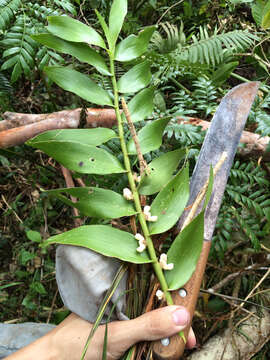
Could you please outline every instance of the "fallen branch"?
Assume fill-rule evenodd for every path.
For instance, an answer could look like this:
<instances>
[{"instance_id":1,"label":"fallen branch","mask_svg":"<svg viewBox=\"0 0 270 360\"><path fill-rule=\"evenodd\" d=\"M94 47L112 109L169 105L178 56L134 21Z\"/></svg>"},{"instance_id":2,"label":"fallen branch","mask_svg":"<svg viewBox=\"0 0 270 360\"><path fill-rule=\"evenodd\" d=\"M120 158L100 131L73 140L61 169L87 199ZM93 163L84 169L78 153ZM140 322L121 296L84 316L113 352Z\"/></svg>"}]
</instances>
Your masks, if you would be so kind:
<instances>
[{"instance_id":1,"label":"fallen branch","mask_svg":"<svg viewBox=\"0 0 270 360\"><path fill-rule=\"evenodd\" d=\"M76 128L78 127L80 118L80 113L78 110L70 114L62 115L55 117L51 117L48 119L37 122L30 124L6 130L0 132L0 148L6 148L22 144L31 138L45 131L55 129Z\"/></svg>"},{"instance_id":2,"label":"fallen branch","mask_svg":"<svg viewBox=\"0 0 270 360\"><path fill-rule=\"evenodd\" d=\"M262 348L264 344L268 342L270 338L270 316L268 311L264 310L261 313L261 318L249 315L248 318L242 319L246 321L240 326L235 326L233 330L228 329L213 337L199 350L192 353L192 355L187 358L190 360L232 360L241 359L249 360ZM251 310L256 316L256 311L253 307Z\"/></svg>"},{"instance_id":3,"label":"fallen branch","mask_svg":"<svg viewBox=\"0 0 270 360\"><path fill-rule=\"evenodd\" d=\"M3 116L4 120L0 122L0 148L4 148L22 144L29 139L46 130L66 128L77 128L79 125L81 108L71 110L66 110L49 114L25 114L6 112ZM258 134L246 131L243 131L240 141L246 147L240 147L239 150L240 155L244 157L252 157L256 158L263 157L263 161L270 161L270 153L265 151L270 140L270 136L262 137ZM99 127L106 127L111 128L116 122L114 109L100 109L88 108L86 116L86 127L92 128ZM179 118L179 122L196 126L200 126L203 130L207 130L210 125L210 122L196 118Z\"/></svg>"}]
</instances>

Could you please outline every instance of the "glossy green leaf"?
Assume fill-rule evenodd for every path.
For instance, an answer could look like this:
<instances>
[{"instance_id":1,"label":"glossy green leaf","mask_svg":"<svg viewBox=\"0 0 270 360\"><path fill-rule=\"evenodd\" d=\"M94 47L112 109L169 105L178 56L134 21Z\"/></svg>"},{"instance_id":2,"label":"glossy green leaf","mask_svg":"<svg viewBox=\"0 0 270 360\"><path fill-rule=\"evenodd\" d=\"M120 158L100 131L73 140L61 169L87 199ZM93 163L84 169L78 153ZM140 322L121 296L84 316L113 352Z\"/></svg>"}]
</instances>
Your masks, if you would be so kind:
<instances>
[{"instance_id":1,"label":"glossy green leaf","mask_svg":"<svg viewBox=\"0 0 270 360\"><path fill-rule=\"evenodd\" d=\"M148 166L150 170L150 175L143 175L139 187L139 193L143 195L151 195L161 190L161 188L167 184L170 180L179 163L184 157L186 153L186 149L178 149L173 151L168 152L153 160Z\"/></svg>"},{"instance_id":2,"label":"glossy green leaf","mask_svg":"<svg viewBox=\"0 0 270 360\"><path fill-rule=\"evenodd\" d=\"M266 30L267 29L270 27L270 10L267 10L269 11L265 13L262 19L262 28Z\"/></svg>"},{"instance_id":3,"label":"glossy green leaf","mask_svg":"<svg viewBox=\"0 0 270 360\"><path fill-rule=\"evenodd\" d=\"M63 141L51 140L35 143L28 142L28 144L43 151L48 155L52 157L64 166L71 170L81 173L106 174L126 172L122 165L118 160L118 159L103 149L99 149L94 146L84 144L74 141Z\"/></svg>"},{"instance_id":4,"label":"glossy green leaf","mask_svg":"<svg viewBox=\"0 0 270 360\"><path fill-rule=\"evenodd\" d=\"M131 93L136 92L142 89L148 85L150 83L151 79L150 64L148 61L145 61L139 64L138 64L133 67L125 74L119 79L118 84L118 88L119 92L124 93Z\"/></svg>"},{"instance_id":5,"label":"glossy green leaf","mask_svg":"<svg viewBox=\"0 0 270 360\"><path fill-rule=\"evenodd\" d=\"M115 44L119 34L122 28L125 17L127 13L127 0L114 0L112 4L109 16L109 24L110 42L111 42L110 46L113 47Z\"/></svg>"},{"instance_id":6,"label":"glossy green leaf","mask_svg":"<svg viewBox=\"0 0 270 360\"><path fill-rule=\"evenodd\" d=\"M149 223L149 228L150 234L157 234L162 233L172 228L176 223L182 214L184 210L189 197L189 167L187 166L178 172L178 173L161 191L156 197L151 205L151 214L158 217L157 221Z\"/></svg>"},{"instance_id":7,"label":"glossy green leaf","mask_svg":"<svg viewBox=\"0 0 270 360\"><path fill-rule=\"evenodd\" d=\"M121 195L113 191L105 189L94 187L82 187L80 188L66 188L48 191L47 194L56 196L66 204L72 206L76 208L83 214L87 216L99 218L119 218L125 216L129 216L133 215L137 213L133 206L132 202L128 201ZM62 194L68 194L77 198L78 198L76 203L72 202L69 198Z\"/></svg>"},{"instance_id":8,"label":"glossy green leaf","mask_svg":"<svg viewBox=\"0 0 270 360\"><path fill-rule=\"evenodd\" d=\"M117 137L116 133L112 130L107 128L95 128L91 129L70 129L50 130L46 132L42 133L31 139L26 143L29 145L34 147L38 147L40 142L58 141L59 142L76 142L87 145L98 146L108 141L113 138Z\"/></svg>"},{"instance_id":9,"label":"glossy green leaf","mask_svg":"<svg viewBox=\"0 0 270 360\"><path fill-rule=\"evenodd\" d=\"M149 26L151 27L147 27L141 31L138 35L139 36L131 35L129 36L123 40L118 44L116 48L115 59L123 62L132 60L142 55L147 49L150 40L156 28L155 26Z\"/></svg>"},{"instance_id":10,"label":"glossy green leaf","mask_svg":"<svg viewBox=\"0 0 270 360\"><path fill-rule=\"evenodd\" d=\"M146 88L141 91L132 98L132 99L128 104L128 108L131 116L132 122L142 121L143 120L153 112L154 104L153 105L154 94L154 90L151 88Z\"/></svg>"},{"instance_id":11,"label":"glossy green leaf","mask_svg":"<svg viewBox=\"0 0 270 360\"><path fill-rule=\"evenodd\" d=\"M217 70L213 73L211 81L216 85L217 87L222 85L231 75L231 74L239 64L239 62L235 61L233 62L226 63L224 64L220 64Z\"/></svg>"},{"instance_id":12,"label":"glossy green leaf","mask_svg":"<svg viewBox=\"0 0 270 360\"><path fill-rule=\"evenodd\" d=\"M51 34L46 33L44 34L32 35L32 38L42 44L59 52L67 54L76 57L79 61L87 63L93 66L104 75L110 75L109 70L102 56L90 47L83 43L69 42Z\"/></svg>"},{"instance_id":13,"label":"glossy green leaf","mask_svg":"<svg viewBox=\"0 0 270 360\"><path fill-rule=\"evenodd\" d=\"M85 225L47 239L44 243L44 245L48 245L56 243L59 244L72 245L85 247L106 256L118 258L119 259L125 261L139 264L152 262L148 255L147 251L140 253L137 252L138 243L132 234L106 225Z\"/></svg>"},{"instance_id":14,"label":"glossy green leaf","mask_svg":"<svg viewBox=\"0 0 270 360\"><path fill-rule=\"evenodd\" d=\"M99 46L103 48L106 48L104 41L100 35L91 27L84 24L83 23L68 16L48 16L48 24L47 28L49 32L65 40L75 42L84 42L90 45L90 44Z\"/></svg>"},{"instance_id":15,"label":"glossy green leaf","mask_svg":"<svg viewBox=\"0 0 270 360\"><path fill-rule=\"evenodd\" d=\"M202 212L187 226L184 229L176 238L170 248L167 254L168 256L168 263L173 263L175 267L171 270L165 270L165 276L170 290L175 290L180 288L189 280L192 275L194 271L201 252L203 242L204 232L204 212Z\"/></svg>"},{"instance_id":16,"label":"glossy green leaf","mask_svg":"<svg viewBox=\"0 0 270 360\"><path fill-rule=\"evenodd\" d=\"M69 91L92 103L100 105L108 105L112 106L112 101L107 91L102 88L92 81L88 76L81 73L68 67L52 66L50 67L45 67L44 70L48 77L65 90Z\"/></svg>"},{"instance_id":17,"label":"glossy green leaf","mask_svg":"<svg viewBox=\"0 0 270 360\"><path fill-rule=\"evenodd\" d=\"M107 23L106 23L104 18L103 17L96 8L95 11L95 12L101 26L103 30L106 37L107 41L110 46L111 42L111 37L109 29Z\"/></svg>"},{"instance_id":18,"label":"glossy green leaf","mask_svg":"<svg viewBox=\"0 0 270 360\"><path fill-rule=\"evenodd\" d=\"M149 124L148 124L141 129L138 133L138 137L142 153L143 154L157 149L161 146L163 133L166 126L170 120L170 118L161 118L163 119L156 120ZM127 147L128 149L128 153L131 154L136 154L136 148L133 139L131 139L128 143Z\"/></svg>"}]
</instances>

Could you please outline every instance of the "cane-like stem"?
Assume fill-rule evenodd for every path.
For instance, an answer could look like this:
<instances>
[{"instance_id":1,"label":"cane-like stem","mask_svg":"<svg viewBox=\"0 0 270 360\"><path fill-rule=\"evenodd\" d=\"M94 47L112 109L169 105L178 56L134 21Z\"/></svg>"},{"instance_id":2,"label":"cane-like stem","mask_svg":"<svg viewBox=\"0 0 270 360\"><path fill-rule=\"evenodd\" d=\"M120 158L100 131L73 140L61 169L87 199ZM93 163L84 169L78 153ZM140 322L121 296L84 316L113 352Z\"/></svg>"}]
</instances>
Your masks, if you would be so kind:
<instances>
[{"instance_id":1,"label":"cane-like stem","mask_svg":"<svg viewBox=\"0 0 270 360\"><path fill-rule=\"evenodd\" d=\"M154 270L157 277L160 283L161 288L164 293L165 298L168 305L173 305L173 301L170 293L168 290L168 286L164 274L160 265L158 261L152 240L150 236L149 231L145 217L142 209L138 192L133 175L131 168L130 162L125 141L124 134L122 119L119 107L119 97L115 73L113 56L114 55L110 54L110 69L112 76L112 81L114 93L114 104L118 126L118 129L121 147L124 159L124 163L127 174L129 185L133 195L134 203L136 210L138 213L138 217L146 243L148 252L151 259Z\"/></svg>"}]
</instances>

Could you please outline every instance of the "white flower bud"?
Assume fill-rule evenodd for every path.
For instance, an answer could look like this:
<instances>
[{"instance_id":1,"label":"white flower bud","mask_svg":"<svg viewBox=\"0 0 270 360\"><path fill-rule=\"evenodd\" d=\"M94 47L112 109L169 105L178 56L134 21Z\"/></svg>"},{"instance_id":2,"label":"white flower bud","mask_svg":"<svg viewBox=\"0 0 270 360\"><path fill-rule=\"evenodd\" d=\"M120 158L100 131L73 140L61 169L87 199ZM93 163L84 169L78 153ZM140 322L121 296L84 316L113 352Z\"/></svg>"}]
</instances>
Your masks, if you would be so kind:
<instances>
[{"instance_id":1,"label":"white flower bud","mask_svg":"<svg viewBox=\"0 0 270 360\"><path fill-rule=\"evenodd\" d=\"M163 254L161 254L159 261L159 263L162 269L167 270L172 270L174 268L174 264L173 263L167 264L167 256L164 252Z\"/></svg>"},{"instance_id":2,"label":"white flower bud","mask_svg":"<svg viewBox=\"0 0 270 360\"><path fill-rule=\"evenodd\" d=\"M150 212L151 208L149 205L145 205L147 206L144 206L144 210L143 211L145 215L147 215L151 216Z\"/></svg>"},{"instance_id":3,"label":"white flower bud","mask_svg":"<svg viewBox=\"0 0 270 360\"><path fill-rule=\"evenodd\" d=\"M135 180L138 184L141 180L141 176L138 176L136 172L133 174L134 181Z\"/></svg>"},{"instance_id":4,"label":"white flower bud","mask_svg":"<svg viewBox=\"0 0 270 360\"><path fill-rule=\"evenodd\" d=\"M145 239L141 234L137 233L135 236L135 239L139 241L145 241Z\"/></svg>"},{"instance_id":5,"label":"white flower bud","mask_svg":"<svg viewBox=\"0 0 270 360\"><path fill-rule=\"evenodd\" d=\"M123 191L123 195L125 199L129 200L133 200L133 195L130 189L128 188L124 188Z\"/></svg>"},{"instance_id":6,"label":"white flower bud","mask_svg":"<svg viewBox=\"0 0 270 360\"><path fill-rule=\"evenodd\" d=\"M151 216L148 216L147 221L152 222L156 222L158 220L158 216L154 215L156 216L149 215Z\"/></svg>"},{"instance_id":7,"label":"white flower bud","mask_svg":"<svg viewBox=\"0 0 270 360\"><path fill-rule=\"evenodd\" d=\"M140 245L137 249L136 248L137 252L141 253L142 252L146 249L146 245L141 243L140 241Z\"/></svg>"},{"instance_id":8,"label":"white flower bud","mask_svg":"<svg viewBox=\"0 0 270 360\"><path fill-rule=\"evenodd\" d=\"M162 300L164 298L164 294L161 290L157 290L156 295L158 299L158 300Z\"/></svg>"}]
</instances>

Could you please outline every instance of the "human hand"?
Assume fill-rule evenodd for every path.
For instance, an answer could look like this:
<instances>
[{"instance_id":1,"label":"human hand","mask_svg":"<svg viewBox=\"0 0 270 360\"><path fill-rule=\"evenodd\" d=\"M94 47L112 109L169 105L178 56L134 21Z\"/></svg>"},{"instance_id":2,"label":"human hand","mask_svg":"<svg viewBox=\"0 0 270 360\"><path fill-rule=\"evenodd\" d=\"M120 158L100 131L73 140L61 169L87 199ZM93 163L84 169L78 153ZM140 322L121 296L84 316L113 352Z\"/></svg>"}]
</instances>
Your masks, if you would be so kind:
<instances>
[{"instance_id":1,"label":"human hand","mask_svg":"<svg viewBox=\"0 0 270 360\"><path fill-rule=\"evenodd\" d=\"M136 343L142 341L152 341L171 336L185 329L190 320L189 314L184 307L176 306L167 306L144 314L135 319L126 321L116 321L108 324L107 360L117 360L132 346ZM48 360L79 360L91 329L92 324L72 313L58 326L41 338L6 358L9 360L27 360L31 359ZM102 355L105 329L105 325L100 325L97 330L88 349L85 360L102 360ZM187 347L192 348L197 343L193 332L191 328L187 341Z\"/></svg>"},{"instance_id":2,"label":"human hand","mask_svg":"<svg viewBox=\"0 0 270 360\"><path fill-rule=\"evenodd\" d=\"M178 306L167 306L144 314L135 319L126 321L117 321L109 323L108 330L107 359L112 360L119 359L125 352L125 351L136 343L142 341L152 341L171 336L181 331L186 327L190 320L189 314L185 308ZM89 322L85 321L75 314L72 314L52 331L53 347L58 348L58 354L57 359L79 360L85 343L90 331L90 327ZM105 325L101 325L97 330L88 349L85 360L100 360L102 357ZM195 336L191 328L187 341L187 348L191 348L195 346L196 342Z\"/></svg>"}]
</instances>

